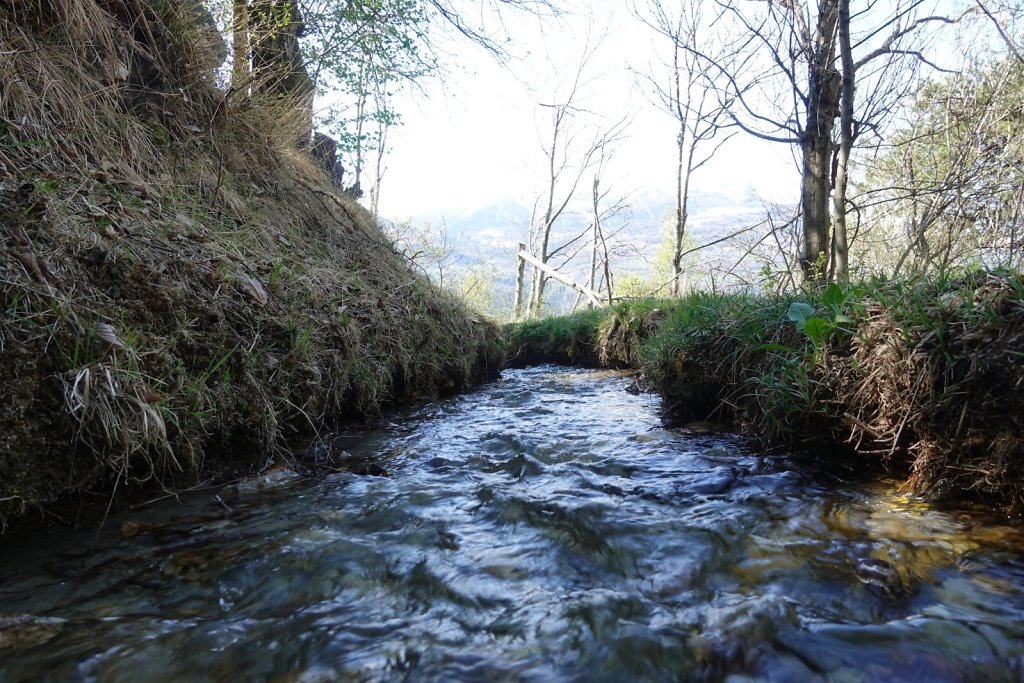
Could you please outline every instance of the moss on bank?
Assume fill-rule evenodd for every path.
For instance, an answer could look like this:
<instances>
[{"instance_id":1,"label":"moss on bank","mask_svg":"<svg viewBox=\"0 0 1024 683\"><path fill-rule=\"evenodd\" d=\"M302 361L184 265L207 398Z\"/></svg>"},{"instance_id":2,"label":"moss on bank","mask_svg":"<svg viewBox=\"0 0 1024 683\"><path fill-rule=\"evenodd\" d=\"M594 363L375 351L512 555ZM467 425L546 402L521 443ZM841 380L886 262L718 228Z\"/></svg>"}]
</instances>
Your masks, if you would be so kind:
<instances>
[{"instance_id":1,"label":"moss on bank","mask_svg":"<svg viewBox=\"0 0 1024 683\"><path fill-rule=\"evenodd\" d=\"M536 321L506 328L511 365L544 361L636 367L642 369L651 386L665 397L667 409L681 416L702 419L714 414L775 443L798 445L843 443L862 456L906 469L910 487L933 496L969 494L1011 504L1024 504L1024 281L1015 272L978 272L936 283L890 283L837 287L789 298L696 294L677 300L629 302L563 319Z\"/></svg>"},{"instance_id":2,"label":"moss on bank","mask_svg":"<svg viewBox=\"0 0 1024 683\"><path fill-rule=\"evenodd\" d=\"M89 495L105 506L111 490L145 486L180 489L221 471L256 471L293 439L309 437L328 425L375 416L385 404L458 391L499 372L504 361L498 331L411 270L361 206L341 195L294 144L293 108L280 98L229 100L214 85L211 63L178 3L100 3L83 0L49 0L36 6L0 8L0 51L5 55L0 114L0 377L0 527L11 517L49 507L55 500ZM142 6L146 28L167 44L163 55L151 55L158 75L142 85L123 72L138 26L125 18Z\"/></svg>"}]
</instances>

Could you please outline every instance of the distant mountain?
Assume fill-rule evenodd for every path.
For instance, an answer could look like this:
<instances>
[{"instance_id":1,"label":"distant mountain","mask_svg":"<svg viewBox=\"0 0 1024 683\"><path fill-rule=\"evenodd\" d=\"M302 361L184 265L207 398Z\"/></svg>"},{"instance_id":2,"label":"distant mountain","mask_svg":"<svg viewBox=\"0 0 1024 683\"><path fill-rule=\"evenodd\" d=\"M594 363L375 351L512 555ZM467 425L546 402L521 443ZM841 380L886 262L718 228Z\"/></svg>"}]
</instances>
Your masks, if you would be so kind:
<instances>
[{"instance_id":1,"label":"distant mountain","mask_svg":"<svg viewBox=\"0 0 1024 683\"><path fill-rule=\"evenodd\" d=\"M495 314L507 314L511 306L518 243L526 241L532 211L530 207L518 200L511 198L475 207L450 212L436 211L413 217L414 223L443 226L454 249L452 259L457 270L475 266L491 266L497 274L493 281ZM675 195L669 192L640 190L627 198L630 209L622 220L608 222L605 226L606 234L614 233L620 255L615 262L616 272L646 275L665 234L663 226L675 213ZM704 193L691 196L689 204L688 231L696 244L703 244L725 236L760 219L764 212L763 206L751 199L738 201L722 193ZM589 205L583 201L570 204L565 215L556 226L557 239L562 241L585 231L590 224ZM554 310L571 306L576 294L554 283L549 289ZM586 280L588 248L585 247L566 271L581 282ZM702 262L711 261L723 248L712 248L700 253Z\"/></svg>"},{"instance_id":2,"label":"distant mountain","mask_svg":"<svg viewBox=\"0 0 1024 683\"><path fill-rule=\"evenodd\" d=\"M488 204L474 209L443 217L445 222L453 233L470 237L481 234L499 234L509 237L515 236L515 233L524 231L531 217L531 209L519 201L508 199Z\"/></svg>"}]
</instances>

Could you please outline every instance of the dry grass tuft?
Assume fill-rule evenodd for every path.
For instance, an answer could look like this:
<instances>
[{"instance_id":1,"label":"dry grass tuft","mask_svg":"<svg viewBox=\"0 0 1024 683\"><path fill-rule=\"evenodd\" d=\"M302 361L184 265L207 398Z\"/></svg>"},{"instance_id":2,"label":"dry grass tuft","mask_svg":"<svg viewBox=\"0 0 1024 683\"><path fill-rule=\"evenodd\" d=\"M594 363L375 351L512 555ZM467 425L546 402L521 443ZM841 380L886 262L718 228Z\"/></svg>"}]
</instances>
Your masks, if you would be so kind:
<instances>
[{"instance_id":1,"label":"dry grass tuft","mask_svg":"<svg viewBox=\"0 0 1024 683\"><path fill-rule=\"evenodd\" d=\"M179 472L183 470L171 447L164 418L153 402L152 390L141 382L127 380L115 361L99 363L74 370L64 377L66 409L77 424L75 439L92 450L103 465L125 481L131 478L137 481L145 481L172 467ZM140 472L139 463L147 463L149 472Z\"/></svg>"}]
</instances>

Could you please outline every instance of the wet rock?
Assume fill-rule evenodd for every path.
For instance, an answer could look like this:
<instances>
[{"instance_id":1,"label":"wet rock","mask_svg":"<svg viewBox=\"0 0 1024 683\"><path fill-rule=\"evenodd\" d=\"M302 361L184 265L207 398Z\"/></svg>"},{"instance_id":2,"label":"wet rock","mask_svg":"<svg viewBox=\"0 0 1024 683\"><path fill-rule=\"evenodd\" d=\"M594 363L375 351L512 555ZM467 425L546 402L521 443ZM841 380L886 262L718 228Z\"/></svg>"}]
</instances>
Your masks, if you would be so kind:
<instances>
[{"instance_id":1,"label":"wet rock","mask_svg":"<svg viewBox=\"0 0 1024 683\"><path fill-rule=\"evenodd\" d=\"M731 454L729 450L720 446L715 446L705 451L704 456L709 459L719 459L729 457Z\"/></svg>"},{"instance_id":2,"label":"wet rock","mask_svg":"<svg viewBox=\"0 0 1024 683\"><path fill-rule=\"evenodd\" d=\"M716 422L704 421L693 421L685 423L680 430L685 433L702 435L722 432L726 431L725 425Z\"/></svg>"},{"instance_id":3,"label":"wet rock","mask_svg":"<svg viewBox=\"0 0 1024 683\"><path fill-rule=\"evenodd\" d=\"M451 468L451 462L445 458L439 456L432 458L425 463L426 467L435 470L446 470Z\"/></svg>"},{"instance_id":4,"label":"wet rock","mask_svg":"<svg viewBox=\"0 0 1024 683\"><path fill-rule=\"evenodd\" d=\"M238 492L256 491L275 488L292 483L301 478L300 474L286 467L281 467L275 469L269 470L260 475L248 480L235 485L228 489Z\"/></svg>"},{"instance_id":5,"label":"wet rock","mask_svg":"<svg viewBox=\"0 0 1024 683\"><path fill-rule=\"evenodd\" d=\"M504 564L494 564L481 567L482 571L497 578L507 580L521 580L529 577L529 571L523 567L514 565Z\"/></svg>"},{"instance_id":6,"label":"wet rock","mask_svg":"<svg viewBox=\"0 0 1024 683\"><path fill-rule=\"evenodd\" d=\"M355 474L362 476L389 477L389 472L379 464L370 462L371 463L363 463L356 465L351 468L351 471Z\"/></svg>"},{"instance_id":7,"label":"wet rock","mask_svg":"<svg viewBox=\"0 0 1024 683\"><path fill-rule=\"evenodd\" d=\"M164 575L173 576L186 581L198 581L209 568L210 558L206 552L195 550L186 550L174 554L162 568Z\"/></svg>"},{"instance_id":8,"label":"wet rock","mask_svg":"<svg viewBox=\"0 0 1024 683\"><path fill-rule=\"evenodd\" d=\"M123 538L130 538L135 536L156 533L167 527L166 523L142 523L134 521L125 521L120 524L116 533Z\"/></svg>"},{"instance_id":9,"label":"wet rock","mask_svg":"<svg viewBox=\"0 0 1024 683\"><path fill-rule=\"evenodd\" d=\"M732 488L738 480L739 472L736 467L720 467L707 474L699 476L685 486L686 490L691 493L707 495L720 494L725 492Z\"/></svg>"},{"instance_id":10,"label":"wet rock","mask_svg":"<svg viewBox=\"0 0 1024 683\"><path fill-rule=\"evenodd\" d=\"M909 593L908 589L896 568L887 561L875 558L858 560L855 569L855 575L868 589L889 601L899 601L906 597Z\"/></svg>"},{"instance_id":11,"label":"wet rock","mask_svg":"<svg viewBox=\"0 0 1024 683\"><path fill-rule=\"evenodd\" d=\"M629 394L638 395L641 393L646 393L650 391L650 386L646 376L642 373L638 373L631 378L631 382L625 389Z\"/></svg>"},{"instance_id":12,"label":"wet rock","mask_svg":"<svg viewBox=\"0 0 1024 683\"><path fill-rule=\"evenodd\" d=\"M791 604L781 597L770 595L750 598L734 598L725 603L710 606L705 613L703 628L691 636L690 645L698 659L723 671L731 669L738 665L745 668L753 666L763 657L765 645L776 639L784 630L797 624L796 612Z\"/></svg>"},{"instance_id":13,"label":"wet rock","mask_svg":"<svg viewBox=\"0 0 1024 683\"><path fill-rule=\"evenodd\" d=\"M50 641L58 635L66 622L64 619L23 615L0 615L0 651L18 651L38 646Z\"/></svg>"},{"instance_id":14,"label":"wet rock","mask_svg":"<svg viewBox=\"0 0 1024 683\"><path fill-rule=\"evenodd\" d=\"M524 454L518 454L511 459L505 464L504 469L510 473L516 479L522 479L529 476L535 476L541 474L544 470L542 464L535 459Z\"/></svg>"},{"instance_id":15,"label":"wet rock","mask_svg":"<svg viewBox=\"0 0 1024 683\"><path fill-rule=\"evenodd\" d=\"M636 434L630 438L638 443L668 442L672 443L676 442L678 437L672 430L658 429L654 429L649 431Z\"/></svg>"}]
</instances>

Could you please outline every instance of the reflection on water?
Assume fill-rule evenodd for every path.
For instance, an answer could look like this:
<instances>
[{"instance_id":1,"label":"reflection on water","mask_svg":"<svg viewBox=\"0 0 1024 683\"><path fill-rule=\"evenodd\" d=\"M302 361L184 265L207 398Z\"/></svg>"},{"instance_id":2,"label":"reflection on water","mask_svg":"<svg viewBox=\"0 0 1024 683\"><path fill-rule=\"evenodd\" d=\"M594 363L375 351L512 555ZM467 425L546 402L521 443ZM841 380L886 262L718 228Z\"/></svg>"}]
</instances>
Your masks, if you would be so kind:
<instances>
[{"instance_id":1,"label":"reflection on water","mask_svg":"<svg viewBox=\"0 0 1024 683\"><path fill-rule=\"evenodd\" d=\"M424 407L391 430L369 434L350 448L354 461L379 463L391 477L342 474L315 481L279 476L222 491L219 502L200 494L179 505L111 521L101 536L54 536L20 548L4 547L0 565L0 681L131 681L536 680L1021 681L1024 674L1024 532L1019 525L962 511L938 511L895 492L891 483L862 484L758 454L730 435L662 428L655 397L630 395L619 374L544 368L512 372L475 394Z\"/></svg>"}]
</instances>

